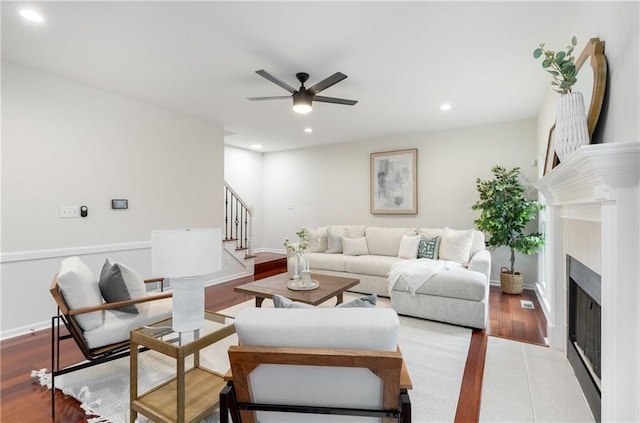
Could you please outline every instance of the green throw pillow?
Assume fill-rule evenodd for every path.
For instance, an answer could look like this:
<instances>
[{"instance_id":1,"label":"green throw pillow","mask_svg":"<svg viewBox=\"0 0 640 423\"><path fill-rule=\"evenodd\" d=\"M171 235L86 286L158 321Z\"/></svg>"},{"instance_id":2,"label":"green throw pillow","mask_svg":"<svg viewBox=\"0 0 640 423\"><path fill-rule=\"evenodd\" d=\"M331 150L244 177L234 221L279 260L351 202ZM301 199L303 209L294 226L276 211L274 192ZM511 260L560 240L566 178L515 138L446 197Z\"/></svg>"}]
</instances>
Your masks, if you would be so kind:
<instances>
[{"instance_id":1,"label":"green throw pillow","mask_svg":"<svg viewBox=\"0 0 640 423\"><path fill-rule=\"evenodd\" d=\"M419 244L417 258L438 259L438 255L440 242L440 238L441 237L437 236L433 238L429 238L422 236Z\"/></svg>"}]
</instances>

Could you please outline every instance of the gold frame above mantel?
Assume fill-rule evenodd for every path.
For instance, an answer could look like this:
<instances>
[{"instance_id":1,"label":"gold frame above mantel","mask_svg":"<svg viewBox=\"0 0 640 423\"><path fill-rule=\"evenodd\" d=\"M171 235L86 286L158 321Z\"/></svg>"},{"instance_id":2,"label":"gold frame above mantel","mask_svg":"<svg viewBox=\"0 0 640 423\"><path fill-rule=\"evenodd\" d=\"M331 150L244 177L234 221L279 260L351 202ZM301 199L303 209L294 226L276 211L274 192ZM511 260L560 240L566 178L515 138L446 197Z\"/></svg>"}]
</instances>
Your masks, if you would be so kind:
<instances>
[{"instance_id":1,"label":"gold frame above mantel","mask_svg":"<svg viewBox=\"0 0 640 423\"><path fill-rule=\"evenodd\" d=\"M592 137L599 118L603 103L606 85L607 69L606 59L604 53L604 47L605 43L597 38L591 38L582 52L575 62L578 78L580 78L580 72L583 66L588 60L593 73L593 83L587 115L587 125L590 138Z\"/></svg>"}]
</instances>

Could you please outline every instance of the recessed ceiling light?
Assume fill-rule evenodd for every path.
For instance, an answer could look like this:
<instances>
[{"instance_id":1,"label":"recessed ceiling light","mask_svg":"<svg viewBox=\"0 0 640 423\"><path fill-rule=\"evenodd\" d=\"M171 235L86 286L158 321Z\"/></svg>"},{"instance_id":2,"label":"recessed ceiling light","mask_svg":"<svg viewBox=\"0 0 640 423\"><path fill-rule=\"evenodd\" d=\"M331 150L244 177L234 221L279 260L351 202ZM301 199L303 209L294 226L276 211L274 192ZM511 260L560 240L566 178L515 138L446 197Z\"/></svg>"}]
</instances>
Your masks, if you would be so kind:
<instances>
[{"instance_id":1,"label":"recessed ceiling light","mask_svg":"<svg viewBox=\"0 0 640 423\"><path fill-rule=\"evenodd\" d=\"M312 133L313 131L313 129L311 128L305 128L304 131L306 133Z\"/></svg>"},{"instance_id":2,"label":"recessed ceiling light","mask_svg":"<svg viewBox=\"0 0 640 423\"><path fill-rule=\"evenodd\" d=\"M45 22L43 16L36 11L32 9L23 9L19 11L19 13L22 17L32 22L41 23Z\"/></svg>"},{"instance_id":3,"label":"recessed ceiling light","mask_svg":"<svg viewBox=\"0 0 640 423\"><path fill-rule=\"evenodd\" d=\"M448 103L445 103L440 106L440 110L445 111L446 111L450 110L452 106Z\"/></svg>"},{"instance_id":4,"label":"recessed ceiling light","mask_svg":"<svg viewBox=\"0 0 640 423\"><path fill-rule=\"evenodd\" d=\"M250 145L250 148L255 150L259 150L263 148L263 146L259 144L254 144Z\"/></svg>"}]
</instances>

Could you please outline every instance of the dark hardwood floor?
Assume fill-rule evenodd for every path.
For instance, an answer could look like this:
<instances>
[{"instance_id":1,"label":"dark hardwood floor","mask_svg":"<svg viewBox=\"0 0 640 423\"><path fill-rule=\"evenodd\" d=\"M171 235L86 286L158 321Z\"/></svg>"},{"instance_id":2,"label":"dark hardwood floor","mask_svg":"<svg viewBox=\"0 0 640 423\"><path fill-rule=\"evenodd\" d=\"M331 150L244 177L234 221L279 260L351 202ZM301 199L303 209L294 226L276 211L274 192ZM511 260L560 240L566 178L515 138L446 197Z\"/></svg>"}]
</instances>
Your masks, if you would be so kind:
<instances>
[{"instance_id":1,"label":"dark hardwood floor","mask_svg":"<svg viewBox=\"0 0 640 423\"><path fill-rule=\"evenodd\" d=\"M13 338L0 343L0 421L4 423L23 423L52 421L65 423L86 422L86 417L76 400L56 392L56 420L51 417L50 390L40 386L38 381L30 376L32 369L50 368L50 330L43 330L30 335ZM490 323L487 331L474 330L464 374L456 418L457 423L477 421L479 417L483 367L488 335L510 338L525 342L544 344L546 322L533 292L526 291L519 295L501 294L499 287L492 287L490 295ZM235 293L233 288L238 285L280 273L287 267L281 256L264 253L258 255L255 275L220 284L207 288L205 301L207 309L215 311L252 299L249 295ZM63 341L61 360L62 365L69 365L80 361L84 358L72 341ZM534 302L535 310L521 309L519 300L528 300ZM280 259L280 264L274 266L271 259Z\"/></svg>"}]
</instances>

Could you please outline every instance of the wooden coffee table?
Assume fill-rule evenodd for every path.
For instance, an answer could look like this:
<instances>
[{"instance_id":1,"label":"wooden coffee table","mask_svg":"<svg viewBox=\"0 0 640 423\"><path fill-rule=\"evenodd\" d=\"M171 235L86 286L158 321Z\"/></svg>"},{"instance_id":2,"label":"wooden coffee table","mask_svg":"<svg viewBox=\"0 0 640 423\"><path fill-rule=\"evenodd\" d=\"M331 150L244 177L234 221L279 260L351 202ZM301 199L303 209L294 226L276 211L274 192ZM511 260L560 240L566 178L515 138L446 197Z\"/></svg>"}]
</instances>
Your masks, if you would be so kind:
<instances>
[{"instance_id":1,"label":"wooden coffee table","mask_svg":"<svg viewBox=\"0 0 640 423\"><path fill-rule=\"evenodd\" d=\"M255 296L256 298L256 307L260 307L265 298L272 298L275 293L295 301L301 302L313 305L318 305L333 297L337 297L337 304L343 303L343 292L356 285L360 282L359 279L313 274L310 276L319 282L319 287L313 290L301 291L292 290L286 287L289 277L286 273L235 287L233 291Z\"/></svg>"}]
</instances>

